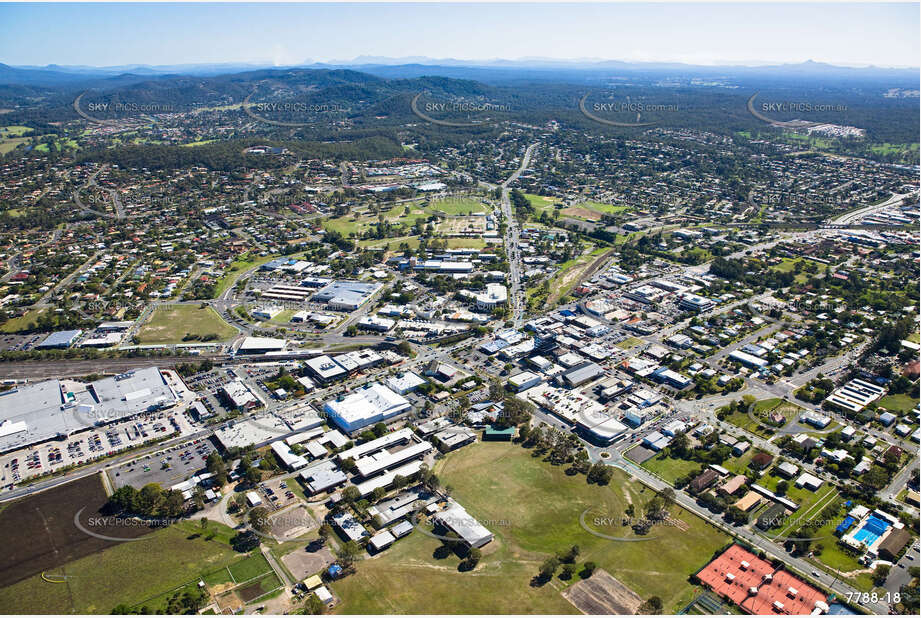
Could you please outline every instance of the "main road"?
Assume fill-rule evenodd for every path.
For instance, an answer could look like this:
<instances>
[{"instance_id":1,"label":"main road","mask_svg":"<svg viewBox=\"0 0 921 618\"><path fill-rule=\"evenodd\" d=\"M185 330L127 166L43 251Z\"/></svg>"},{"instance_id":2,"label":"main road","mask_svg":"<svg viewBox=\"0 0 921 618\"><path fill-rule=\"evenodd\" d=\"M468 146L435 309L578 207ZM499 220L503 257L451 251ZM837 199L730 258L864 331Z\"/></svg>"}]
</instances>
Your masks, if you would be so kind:
<instances>
[{"instance_id":1,"label":"main road","mask_svg":"<svg viewBox=\"0 0 921 618\"><path fill-rule=\"evenodd\" d=\"M527 147L517 170L506 180L500 185L501 191L501 206L507 225L505 237L505 244L510 266L509 277L510 292L508 300L512 315L512 319L515 329L521 328L523 322L524 306L520 281L520 228L511 207L509 186L517 180L521 174L529 165L534 151L539 144L535 143Z\"/></svg>"}]
</instances>

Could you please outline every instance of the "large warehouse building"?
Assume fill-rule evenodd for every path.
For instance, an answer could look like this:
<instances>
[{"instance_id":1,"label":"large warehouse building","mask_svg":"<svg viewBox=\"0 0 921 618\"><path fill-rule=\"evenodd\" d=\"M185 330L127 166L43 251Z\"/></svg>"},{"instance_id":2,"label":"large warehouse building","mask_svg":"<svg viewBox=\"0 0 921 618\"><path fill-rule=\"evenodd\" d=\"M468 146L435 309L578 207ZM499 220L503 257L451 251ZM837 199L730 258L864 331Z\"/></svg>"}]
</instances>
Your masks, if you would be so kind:
<instances>
[{"instance_id":1,"label":"large warehouse building","mask_svg":"<svg viewBox=\"0 0 921 618\"><path fill-rule=\"evenodd\" d=\"M96 425L124 419L139 414L176 405L179 398L157 367L148 367L84 384L69 381L51 380L18 387L0 394L0 453L62 437Z\"/></svg>"},{"instance_id":2,"label":"large warehouse building","mask_svg":"<svg viewBox=\"0 0 921 618\"><path fill-rule=\"evenodd\" d=\"M343 398L326 402L324 409L330 419L344 431L351 432L393 417L412 408L410 402L402 396L379 383L375 382L352 392Z\"/></svg>"},{"instance_id":3,"label":"large warehouse building","mask_svg":"<svg viewBox=\"0 0 921 618\"><path fill-rule=\"evenodd\" d=\"M351 311L358 309L368 301L381 288L383 284L346 280L337 280L330 283L318 291L312 299L316 302L324 302L331 309Z\"/></svg>"}]
</instances>

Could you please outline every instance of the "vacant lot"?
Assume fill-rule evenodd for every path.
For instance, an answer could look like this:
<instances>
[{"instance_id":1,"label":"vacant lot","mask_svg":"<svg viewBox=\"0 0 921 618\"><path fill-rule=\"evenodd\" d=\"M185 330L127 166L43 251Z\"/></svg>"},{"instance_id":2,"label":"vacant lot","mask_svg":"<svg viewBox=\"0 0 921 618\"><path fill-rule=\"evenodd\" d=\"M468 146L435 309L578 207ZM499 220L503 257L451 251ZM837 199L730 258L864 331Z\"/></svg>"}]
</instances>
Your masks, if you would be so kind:
<instances>
[{"instance_id":1,"label":"vacant lot","mask_svg":"<svg viewBox=\"0 0 921 618\"><path fill-rule=\"evenodd\" d=\"M229 566L228 569L235 582L240 583L248 581L260 576L271 571L271 569L265 557L260 553L254 553L253 555L242 561Z\"/></svg>"},{"instance_id":2,"label":"vacant lot","mask_svg":"<svg viewBox=\"0 0 921 618\"><path fill-rule=\"evenodd\" d=\"M695 516L677 507L672 507L672 516L689 524L687 532L668 526L655 528L644 542L616 542L588 533L580 523L580 517L588 508L587 523L596 532L621 538L635 537L629 527L593 523L600 517L619 518L630 502L639 510L652 496L652 491L616 469L610 486L599 487L587 484L583 476L567 476L562 467L552 466L531 456L531 452L515 445L480 443L449 455L437 472L442 481L454 488L454 494L473 516L486 520L511 522L509 526L497 526L492 531L511 546L546 556L576 544L583 550L578 561L592 560L645 599L656 594L663 600L666 611L674 609L681 598L689 601L692 589L686 578L701 567L709 556L725 542L726 537Z\"/></svg>"},{"instance_id":3,"label":"vacant lot","mask_svg":"<svg viewBox=\"0 0 921 618\"><path fill-rule=\"evenodd\" d=\"M436 231L440 234L448 235L459 234L471 234L482 235L486 230L486 216L454 216L446 218L436 226Z\"/></svg>"},{"instance_id":4,"label":"vacant lot","mask_svg":"<svg viewBox=\"0 0 921 618\"><path fill-rule=\"evenodd\" d=\"M528 582L536 573L543 558L518 551L514 554L494 541L483 549L484 557L474 571L458 572L460 559L453 554L445 558L435 558L436 553L442 542L415 530L378 556L360 561L356 573L332 584L333 591L344 601L336 608L336 613L347 614L399 613L410 614L511 614L578 614L577 610L560 595L555 582L541 587L531 587Z\"/></svg>"},{"instance_id":5,"label":"vacant lot","mask_svg":"<svg viewBox=\"0 0 921 618\"><path fill-rule=\"evenodd\" d=\"M634 615L644 600L605 571L600 569L595 571L591 577L576 584L564 591L563 596L585 614L592 615L614 614L619 615Z\"/></svg>"},{"instance_id":6,"label":"vacant lot","mask_svg":"<svg viewBox=\"0 0 921 618\"><path fill-rule=\"evenodd\" d=\"M81 509L80 522L87 528L89 519L103 516L101 510L107 499L99 477L93 475L11 503L0 512L0 537L4 539L3 551L0 555L0 586L6 586L46 571L50 574L60 573L60 567L67 562L93 554L119 543L92 537L77 529L73 520ZM128 528L107 526L92 526L92 531L105 536L133 538L151 533L151 529L136 527Z\"/></svg>"},{"instance_id":7,"label":"vacant lot","mask_svg":"<svg viewBox=\"0 0 921 618\"><path fill-rule=\"evenodd\" d=\"M48 311L47 309L30 309L20 317L12 318L4 322L0 328L0 332L7 333L15 333L29 330L34 327L39 317Z\"/></svg>"},{"instance_id":8,"label":"vacant lot","mask_svg":"<svg viewBox=\"0 0 921 618\"><path fill-rule=\"evenodd\" d=\"M676 458L666 457L660 453L642 463L643 467L654 473L667 482L672 483L678 478L689 474L700 469L702 464L698 462L690 461Z\"/></svg>"},{"instance_id":9,"label":"vacant lot","mask_svg":"<svg viewBox=\"0 0 921 618\"><path fill-rule=\"evenodd\" d=\"M492 209L477 199L458 197L450 197L433 201L425 210L432 212L441 212L450 215L465 215L473 213L486 213Z\"/></svg>"},{"instance_id":10,"label":"vacant lot","mask_svg":"<svg viewBox=\"0 0 921 618\"><path fill-rule=\"evenodd\" d=\"M237 330L224 321L212 308L195 304L157 307L148 321L139 329L137 337L140 344L160 344L205 341L224 341L237 334Z\"/></svg>"},{"instance_id":11,"label":"vacant lot","mask_svg":"<svg viewBox=\"0 0 921 618\"><path fill-rule=\"evenodd\" d=\"M580 206L573 206L561 210L560 213L562 216L576 218L591 221L599 221L602 217L602 213L591 209Z\"/></svg>"},{"instance_id":12,"label":"vacant lot","mask_svg":"<svg viewBox=\"0 0 921 618\"><path fill-rule=\"evenodd\" d=\"M299 580L303 579L319 572L335 562L335 558L330 550L327 546L319 547L314 551L310 551L311 546L306 546L298 549L284 555L281 560L292 576Z\"/></svg>"},{"instance_id":13,"label":"vacant lot","mask_svg":"<svg viewBox=\"0 0 921 618\"><path fill-rule=\"evenodd\" d=\"M549 556L578 544L577 573L585 561L594 562L644 599L657 594L663 601L667 612L692 599L693 588L686 579L704 565L712 553L724 545L726 537L695 516L678 507L672 507L672 516L685 522L687 530L659 525L639 542L620 542L597 536L586 529L617 538L640 538L621 522L626 508L631 502L639 510L653 495L650 490L616 470L610 486L587 485L584 475L568 476L562 467L552 466L514 443L478 443L449 454L435 470L443 484L453 487L452 496L496 536L483 550L483 557L475 571L459 573L457 556L438 559L433 554L441 543L417 530L380 555L358 563L356 574L332 585L344 601L340 613L576 613L576 608L563 598L559 591L579 581L578 575L568 581L555 577L544 585L531 585L541 563Z\"/></svg>"},{"instance_id":14,"label":"vacant lot","mask_svg":"<svg viewBox=\"0 0 921 618\"><path fill-rule=\"evenodd\" d=\"M541 196L534 194L525 194L526 198L539 214L544 211L550 211L554 210L557 203L561 203L559 198L547 196Z\"/></svg>"},{"instance_id":15,"label":"vacant lot","mask_svg":"<svg viewBox=\"0 0 921 618\"><path fill-rule=\"evenodd\" d=\"M193 530L196 526L175 525L152 532L142 529L145 539L130 542L108 543L103 550L65 563L62 559L46 571L64 583L47 583L39 573L0 590L0 608L9 613L53 614L86 613L108 613L119 603L135 604L166 599L168 593L239 559L239 555L217 537L209 541ZM220 524L211 521L211 527L220 528ZM125 536L125 530L118 530L118 535Z\"/></svg>"},{"instance_id":16,"label":"vacant lot","mask_svg":"<svg viewBox=\"0 0 921 618\"><path fill-rule=\"evenodd\" d=\"M358 241L358 245L364 248L387 248L394 253L399 250L400 246L404 243L411 249L415 249L419 247L420 237L416 236L401 236L401 237L378 239L370 239ZM447 241L447 248L465 248L482 249L487 246L486 241L482 238L463 237L443 239Z\"/></svg>"},{"instance_id":17,"label":"vacant lot","mask_svg":"<svg viewBox=\"0 0 921 618\"><path fill-rule=\"evenodd\" d=\"M545 304L547 306L554 306L556 302L567 294L584 278L588 277L601 266L613 250L607 250L602 247L561 264L559 272L553 277L550 283L551 294Z\"/></svg>"},{"instance_id":18,"label":"vacant lot","mask_svg":"<svg viewBox=\"0 0 921 618\"><path fill-rule=\"evenodd\" d=\"M237 279L250 269L281 257L277 255L260 256L254 253L247 253L240 256L231 263L224 272L215 285L214 297L217 298L228 288L235 283Z\"/></svg>"},{"instance_id":19,"label":"vacant lot","mask_svg":"<svg viewBox=\"0 0 921 618\"><path fill-rule=\"evenodd\" d=\"M888 395L879 400L879 407L899 413L903 414L908 412L917 407L919 403L919 399L914 398L907 394L897 394L893 395Z\"/></svg>"}]
</instances>

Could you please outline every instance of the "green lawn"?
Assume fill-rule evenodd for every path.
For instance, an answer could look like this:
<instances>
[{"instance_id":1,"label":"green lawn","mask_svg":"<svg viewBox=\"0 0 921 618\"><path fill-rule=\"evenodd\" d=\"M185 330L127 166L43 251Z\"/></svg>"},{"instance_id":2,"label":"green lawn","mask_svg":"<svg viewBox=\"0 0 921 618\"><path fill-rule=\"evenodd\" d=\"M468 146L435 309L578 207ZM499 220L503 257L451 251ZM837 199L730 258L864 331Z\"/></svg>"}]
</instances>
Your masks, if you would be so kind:
<instances>
[{"instance_id":1,"label":"green lawn","mask_svg":"<svg viewBox=\"0 0 921 618\"><path fill-rule=\"evenodd\" d=\"M541 212L554 210L557 203L562 203L560 198L549 196L538 196L540 195L526 193L525 196L536 211L538 216Z\"/></svg>"},{"instance_id":2,"label":"green lawn","mask_svg":"<svg viewBox=\"0 0 921 618\"><path fill-rule=\"evenodd\" d=\"M907 394L897 394L893 395L887 395L880 399L878 403L879 407L898 413L903 414L912 410L919 405L919 399L914 398Z\"/></svg>"},{"instance_id":3,"label":"green lawn","mask_svg":"<svg viewBox=\"0 0 921 618\"><path fill-rule=\"evenodd\" d=\"M629 349L634 347L643 343L644 342L640 339L632 336L616 344L618 348L625 349Z\"/></svg>"},{"instance_id":4,"label":"green lawn","mask_svg":"<svg viewBox=\"0 0 921 618\"><path fill-rule=\"evenodd\" d=\"M727 416L725 420L730 423L762 438L769 438L775 433L773 425L768 422L768 418L771 412L778 412L788 420L799 417L805 410L794 403L777 398L769 398L755 402L752 413L755 418L763 418L759 423L746 412L735 412ZM759 429L760 424L765 429Z\"/></svg>"},{"instance_id":5,"label":"green lawn","mask_svg":"<svg viewBox=\"0 0 921 618\"><path fill-rule=\"evenodd\" d=\"M456 197L450 197L433 201L425 210L429 212L442 212L449 215L464 215L479 212L491 213L491 208L487 205L482 203L479 199Z\"/></svg>"},{"instance_id":6,"label":"green lawn","mask_svg":"<svg viewBox=\"0 0 921 618\"><path fill-rule=\"evenodd\" d=\"M750 448L739 457L732 457L723 462L721 465L732 473L737 474L744 475L749 466L752 457L756 451L754 448Z\"/></svg>"},{"instance_id":7,"label":"green lawn","mask_svg":"<svg viewBox=\"0 0 921 618\"><path fill-rule=\"evenodd\" d=\"M629 207L622 205L616 205L591 201L587 201L578 205L605 214L617 214L626 211Z\"/></svg>"},{"instance_id":8,"label":"green lawn","mask_svg":"<svg viewBox=\"0 0 921 618\"><path fill-rule=\"evenodd\" d=\"M771 270L784 273L793 271L797 264L804 264L807 262L802 258L782 258L781 262L771 267ZM809 280L810 274L804 269L796 275L794 279L796 283L804 283Z\"/></svg>"},{"instance_id":9,"label":"green lawn","mask_svg":"<svg viewBox=\"0 0 921 618\"><path fill-rule=\"evenodd\" d=\"M645 542L616 542L589 533L579 522L584 512L586 524L602 534L636 539L629 527L621 526L620 520L629 500L640 509L653 492L616 470L611 485L602 487L587 484L584 476L567 476L562 468L549 465L517 445L506 443L477 443L447 456L435 470L444 485L452 486L452 496L496 536L483 550L483 557L475 572L458 572L458 557L434 558L433 553L441 543L417 530L377 557L358 563L356 574L332 585L345 602L336 610L340 613L578 613L559 593L579 578L563 582L558 576L544 586L532 587L530 582L544 558L577 544L581 550L576 570L586 561L594 561L644 598L655 595L662 597L667 612L691 600L694 589L686 580L729 540L702 520L678 507L672 507L672 515L688 525L686 532L669 526L656 527ZM598 519L611 518L610 524Z\"/></svg>"},{"instance_id":10,"label":"green lawn","mask_svg":"<svg viewBox=\"0 0 921 618\"><path fill-rule=\"evenodd\" d=\"M38 317L47 311L47 309L29 309L26 313L19 317L8 320L0 326L0 332L9 333L15 333L28 330L30 325L37 322Z\"/></svg>"},{"instance_id":11,"label":"green lawn","mask_svg":"<svg viewBox=\"0 0 921 618\"><path fill-rule=\"evenodd\" d=\"M31 140L28 138L5 138L0 140L0 155L4 155L16 149L20 144L28 144Z\"/></svg>"},{"instance_id":12,"label":"green lawn","mask_svg":"<svg viewBox=\"0 0 921 618\"><path fill-rule=\"evenodd\" d=\"M235 283L238 278L245 272L253 267L261 265L281 256L278 255L259 256L254 253L248 253L240 256L229 265L217 282L215 286L214 298L219 297L228 288Z\"/></svg>"},{"instance_id":13,"label":"green lawn","mask_svg":"<svg viewBox=\"0 0 921 618\"><path fill-rule=\"evenodd\" d=\"M296 309L287 309L283 310L269 321L270 323L283 325L289 323L293 315L298 312Z\"/></svg>"},{"instance_id":14,"label":"green lawn","mask_svg":"<svg viewBox=\"0 0 921 618\"><path fill-rule=\"evenodd\" d=\"M241 583L255 578L272 571L271 567L264 556L260 553L255 553L242 561L234 564L229 567L230 572L236 582Z\"/></svg>"},{"instance_id":15,"label":"green lawn","mask_svg":"<svg viewBox=\"0 0 921 618\"><path fill-rule=\"evenodd\" d=\"M150 344L182 343L184 337L188 334L203 337L210 335L217 335L212 341L224 341L236 335L237 330L224 321L211 307L203 307L197 304L156 307L149 320L139 329L137 337L140 344ZM188 342L193 343L200 340L189 339Z\"/></svg>"},{"instance_id":16,"label":"green lawn","mask_svg":"<svg viewBox=\"0 0 921 618\"><path fill-rule=\"evenodd\" d=\"M25 133L32 130L32 128L27 126L17 125L10 125L6 126L0 127L0 138L5 137L20 137Z\"/></svg>"},{"instance_id":17,"label":"green lawn","mask_svg":"<svg viewBox=\"0 0 921 618\"><path fill-rule=\"evenodd\" d=\"M0 126L0 154L5 154L13 150L21 144L26 144L30 142L31 138L20 137L25 133L32 130L30 127L18 125Z\"/></svg>"},{"instance_id":18,"label":"green lawn","mask_svg":"<svg viewBox=\"0 0 921 618\"><path fill-rule=\"evenodd\" d=\"M688 475L690 472L699 470L703 464L697 462L668 457L664 457L661 453L641 464L642 467L657 475L664 480L673 484L677 478Z\"/></svg>"},{"instance_id":19,"label":"green lawn","mask_svg":"<svg viewBox=\"0 0 921 618\"><path fill-rule=\"evenodd\" d=\"M88 556L56 568L53 573L69 576L66 584L52 584L45 582L39 574L0 590L0 607L19 613L33 614L108 613L119 603L133 604L167 597L167 592L178 588L237 559L240 555L216 538L209 541L200 536L190 535L188 531L177 525L154 532L149 539L117 544L99 553Z\"/></svg>"}]
</instances>

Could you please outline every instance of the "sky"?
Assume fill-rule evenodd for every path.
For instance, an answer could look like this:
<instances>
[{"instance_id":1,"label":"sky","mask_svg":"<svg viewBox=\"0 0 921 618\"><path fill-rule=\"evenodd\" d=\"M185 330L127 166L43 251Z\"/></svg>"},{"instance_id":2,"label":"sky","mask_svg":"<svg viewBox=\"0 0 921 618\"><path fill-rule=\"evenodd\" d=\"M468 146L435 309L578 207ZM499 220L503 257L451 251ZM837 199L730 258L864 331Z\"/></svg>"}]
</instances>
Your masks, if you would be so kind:
<instances>
[{"instance_id":1,"label":"sky","mask_svg":"<svg viewBox=\"0 0 921 618\"><path fill-rule=\"evenodd\" d=\"M690 3L654 4L178 4L0 4L0 62L12 65L89 65L93 66L243 63L286 65L353 59L360 56L453 58L467 60L543 58L679 62L693 64L743 64L796 63L808 60L854 66L919 67L919 3L892 4Z\"/></svg>"}]
</instances>

